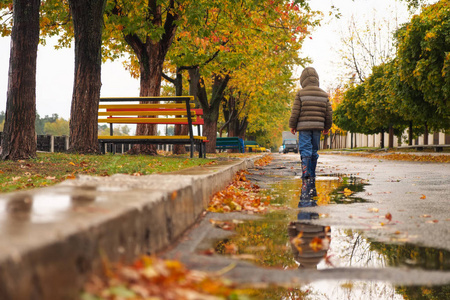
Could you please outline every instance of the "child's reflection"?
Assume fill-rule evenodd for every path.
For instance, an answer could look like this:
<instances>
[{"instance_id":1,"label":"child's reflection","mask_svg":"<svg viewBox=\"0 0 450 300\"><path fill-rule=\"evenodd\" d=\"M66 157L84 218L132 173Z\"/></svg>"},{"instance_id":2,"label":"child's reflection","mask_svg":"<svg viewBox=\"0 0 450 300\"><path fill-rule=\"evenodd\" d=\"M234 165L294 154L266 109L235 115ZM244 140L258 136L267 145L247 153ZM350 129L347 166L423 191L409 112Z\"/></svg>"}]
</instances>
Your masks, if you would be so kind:
<instances>
[{"instance_id":1,"label":"child's reflection","mask_svg":"<svg viewBox=\"0 0 450 300\"><path fill-rule=\"evenodd\" d=\"M329 247L330 237L329 227L311 224L306 221L309 220L318 219L319 215L317 213L311 212L300 211L297 216L297 220L289 223L288 231L291 247L294 255L294 259L299 263L299 268L317 269L317 266L321 260L325 258ZM306 193L302 190L302 194L298 206L300 208L317 206L317 202L312 195L311 190L315 190L315 186L309 186Z\"/></svg>"}]
</instances>

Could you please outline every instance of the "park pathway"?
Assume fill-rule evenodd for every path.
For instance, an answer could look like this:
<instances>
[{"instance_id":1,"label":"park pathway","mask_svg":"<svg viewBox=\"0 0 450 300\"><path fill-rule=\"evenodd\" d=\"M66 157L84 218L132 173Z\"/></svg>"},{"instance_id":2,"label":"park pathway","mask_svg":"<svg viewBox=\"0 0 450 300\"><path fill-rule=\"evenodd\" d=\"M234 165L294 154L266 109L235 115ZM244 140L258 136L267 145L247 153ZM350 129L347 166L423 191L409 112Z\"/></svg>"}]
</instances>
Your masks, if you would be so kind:
<instances>
[{"instance_id":1,"label":"park pathway","mask_svg":"<svg viewBox=\"0 0 450 300\"><path fill-rule=\"evenodd\" d=\"M409 297L429 297L423 299L450 299L450 241L449 237L450 211L450 164L395 161L368 158L349 155L321 155L318 167L317 190L319 207L297 209L301 185L299 155L274 154L275 159L270 165L251 169L247 179L265 189L267 194L279 205L279 209L263 216L240 213L207 213L200 224L193 230L174 248L163 256L181 260L190 268L217 272L244 286L267 287L261 292L260 299L292 299L295 295L312 299L405 299ZM234 230L222 230L220 224L231 225ZM287 288L276 288L271 284L281 285Z\"/></svg>"}]
</instances>

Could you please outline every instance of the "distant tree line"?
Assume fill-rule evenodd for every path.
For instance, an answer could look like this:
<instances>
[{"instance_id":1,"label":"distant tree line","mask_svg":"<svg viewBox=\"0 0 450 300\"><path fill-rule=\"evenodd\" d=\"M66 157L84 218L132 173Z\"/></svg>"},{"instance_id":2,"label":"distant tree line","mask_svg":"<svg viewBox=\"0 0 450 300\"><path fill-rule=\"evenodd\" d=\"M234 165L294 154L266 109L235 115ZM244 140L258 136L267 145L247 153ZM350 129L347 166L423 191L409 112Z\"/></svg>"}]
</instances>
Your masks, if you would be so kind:
<instances>
[{"instance_id":1,"label":"distant tree line","mask_svg":"<svg viewBox=\"0 0 450 300\"><path fill-rule=\"evenodd\" d=\"M357 133L370 134L390 132L390 143L393 135L399 136L409 127L409 145L417 135L424 134L424 144L428 143L428 132L446 131L450 129L450 40L447 35L450 30L450 6L448 1L439 1L438 3L425 7L420 15L414 16L409 23L402 26L396 33L396 56L388 61L373 67L370 75L359 83L351 82L344 93L340 103L334 113L334 121L342 129ZM385 145L382 139L381 146Z\"/></svg>"},{"instance_id":2,"label":"distant tree line","mask_svg":"<svg viewBox=\"0 0 450 300\"><path fill-rule=\"evenodd\" d=\"M58 116L58 114L52 114L52 116L47 115L41 119L40 115L36 113L35 126L35 131L36 135L50 135L61 136L65 135L68 136L69 132L69 122L66 120ZM4 131L3 130L5 119L5 112L1 110L0 115L0 131Z\"/></svg>"}]
</instances>

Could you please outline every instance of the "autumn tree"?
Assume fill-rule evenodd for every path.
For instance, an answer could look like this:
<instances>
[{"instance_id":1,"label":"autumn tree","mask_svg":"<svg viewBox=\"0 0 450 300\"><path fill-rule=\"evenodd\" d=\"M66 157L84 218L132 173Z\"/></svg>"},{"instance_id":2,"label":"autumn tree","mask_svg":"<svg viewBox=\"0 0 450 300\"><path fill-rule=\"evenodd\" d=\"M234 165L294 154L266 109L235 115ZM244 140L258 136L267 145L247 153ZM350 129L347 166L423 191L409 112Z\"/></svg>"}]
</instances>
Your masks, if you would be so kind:
<instances>
[{"instance_id":1,"label":"autumn tree","mask_svg":"<svg viewBox=\"0 0 450 300\"><path fill-rule=\"evenodd\" d=\"M396 95L395 86L392 82L395 71L392 67L392 63L382 64L373 68L372 73L365 82L365 97L364 108L368 113L366 120L367 125L374 130L380 128L382 132L387 131L389 132L389 148L393 148L393 140L394 134L401 135L408 123L406 119L405 111L402 111L398 102L401 101Z\"/></svg>"},{"instance_id":2,"label":"autumn tree","mask_svg":"<svg viewBox=\"0 0 450 300\"><path fill-rule=\"evenodd\" d=\"M171 46L176 33L180 17L185 13L192 1L179 1L169 0L163 1L149 0L147 1L114 1L108 2L105 20L108 34L105 45L110 51L108 55L111 59L120 56L123 52L127 51L133 55L132 59L139 65L140 89L140 97L153 96L160 96L161 84L163 70L163 66L167 53ZM136 135L157 135L157 130L156 125L152 124L137 124ZM149 145L139 145L134 147L134 152L156 154L156 147Z\"/></svg>"},{"instance_id":3,"label":"autumn tree","mask_svg":"<svg viewBox=\"0 0 450 300\"><path fill-rule=\"evenodd\" d=\"M106 0L61 1L56 0L43 1L40 11L40 25L42 37L41 42L45 44L44 37L56 35L60 38L58 47L69 46L71 41L75 36L75 74L73 95L71 108L70 145L70 150L82 153L93 153L98 152L97 127L97 114L101 83L100 73L101 65L101 40L103 24L103 13ZM7 20L0 25L2 35L8 35L10 24ZM38 14L37 35L39 41L39 5ZM0 8L4 8L11 1L5 1ZM23 38L28 40L29 36Z\"/></svg>"},{"instance_id":4,"label":"autumn tree","mask_svg":"<svg viewBox=\"0 0 450 300\"><path fill-rule=\"evenodd\" d=\"M44 128L44 133L48 135L61 136L68 136L69 134L69 122L66 120L62 118L58 118L53 122L49 122L45 123Z\"/></svg>"},{"instance_id":5,"label":"autumn tree","mask_svg":"<svg viewBox=\"0 0 450 300\"><path fill-rule=\"evenodd\" d=\"M448 35L450 31L450 3L447 1L439 1L438 3L425 7L420 15L414 16L411 21L398 32L398 68L401 80L407 83L411 88L422 93L424 101L433 106L435 109L433 117L427 120L430 126L436 130L450 128L450 42Z\"/></svg>"},{"instance_id":6,"label":"autumn tree","mask_svg":"<svg viewBox=\"0 0 450 300\"><path fill-rule=\"evenodd\" d=\"M244 85L256 87L259 82L265 82L264 77L272 78L280 75L279 69L283 58L285 65L299 61L296 50L300 49L301 42L308 32L307 27L312 24L308 6L300 0L290 3L283 1L271 1L267 2L249 1L242 5L232 2L224 1L217 7L211 7L205 18L205 25L200 25L187 28L179 34L174 46L173 55L169 56L175 65L191 65L196 67L189 70L189 76L194 92L204 111L206 134L208 138L207 152L215 152L215 143L219 113L222 101L226 98L227 87L232 88L236 93L254 100L256 93L243 89ZM243 76L250 69L254 70L252 77ZM260 78L256 83L254 78ZM263 89L262 84L259 89Z\"/></svg>"},{"instance_id":7,"label":"autumn tree","mask_svg":"<svg viewBox=\"0 0 450 300\"><path fill-rule=\"evenodd\" d=\"M8 85L5 122L2 139L2 151L1 156L4 160L9 159L14 160L31 158L36 156L36 139L34 127L36 110L36 70L37 48L39 40L39 14L40 0L15 0L12 7L13 13L13 24L11 34L11 42L10 61L8 79Z\"/></svg>"},{"instance_id":8,"label":"autumn tree","mask_svg":"<svg viewBox=\"0 0 450 300\"><path fill-rule=\"evenodd\" d=\"M97 120L101 83L101 52L103 21L103 16L106 0L69 0L71 15L72 13L75 42L75 71L73 93L71 107L69 151L84 153L96 153L99 151L98 146L98 137Z\"/></svg>"}]
</instances>

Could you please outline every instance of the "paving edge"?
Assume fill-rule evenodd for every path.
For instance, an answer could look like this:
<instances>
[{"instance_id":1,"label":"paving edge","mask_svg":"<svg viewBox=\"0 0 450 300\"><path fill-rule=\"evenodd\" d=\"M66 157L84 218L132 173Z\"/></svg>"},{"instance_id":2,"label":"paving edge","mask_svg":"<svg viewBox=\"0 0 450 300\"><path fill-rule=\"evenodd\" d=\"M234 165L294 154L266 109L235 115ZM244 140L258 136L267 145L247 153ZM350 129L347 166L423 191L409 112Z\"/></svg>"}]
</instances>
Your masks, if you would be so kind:
<instances>
[{"instance_id":1,"label":"paving edge","mask_svg":"<svg viewBox=\"0 0 450 300\"><path fill-rule=\"evenodd\" d=\"M253 167L254 162L261 156L236 161L226 161L176 173L144 176L115 175L110 177L81 176L74 180L65 181L57 186L23 192L11 193L0 196L0 208L2 204L5 210L0 212L0 226L4 226L0 237L3 241L0 246L0 300L40 299L50 300L79 299L80 291L89 275L103 272L103 261L116 262L130 262L141 254L153 254L171 245L190 227L194 224L206 207L212 195L226 186L233 178L237 171ZM50 220L39 220L32 208L34 202L44 199L68 203L67 209L50 216Z\"/></svg>"}]
</instances>

